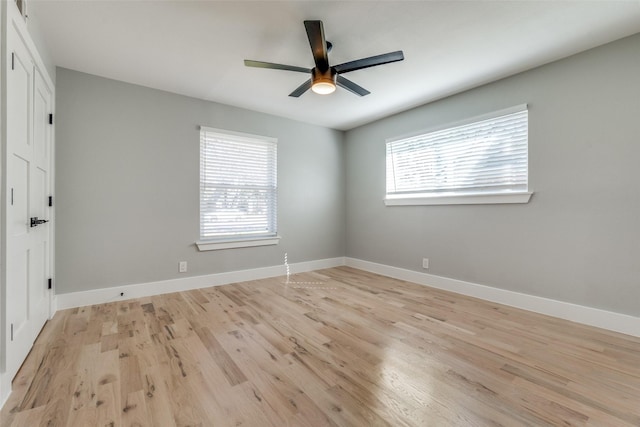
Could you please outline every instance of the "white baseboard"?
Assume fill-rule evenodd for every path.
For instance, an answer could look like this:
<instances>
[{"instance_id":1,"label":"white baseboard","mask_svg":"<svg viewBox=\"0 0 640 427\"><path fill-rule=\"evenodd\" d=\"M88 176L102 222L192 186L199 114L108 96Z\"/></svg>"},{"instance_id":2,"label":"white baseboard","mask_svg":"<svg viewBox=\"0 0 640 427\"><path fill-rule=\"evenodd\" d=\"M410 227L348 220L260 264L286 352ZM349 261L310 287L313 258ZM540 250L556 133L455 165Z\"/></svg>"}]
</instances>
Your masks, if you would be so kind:
<instances>
[{"instance_id":1,"label":"white baseboard","mask_svg":"<svg viewBox=\"0 0 640 427\"><path fill-rule=\"evenodd\" d=\"M267 267L198 276L137 284L127 285L56 295L56 309L59 310L83 306L170 293L240 282L282 276L286 275L286 269L285 265ZM291 274L299 273L345 265L344 257L333 258L289 264Z\"/></svg>"},{"instance_id":2,"label":"white baseboard","mask_svg":"<svg viewBox=\"0 0 640 427\"><path fill-rule=\"evenodd\" d=\"M640 337L640 317L632 316L599 309L511 291L478 284L347 257L334 258L289 264L291 273L299 273L344 265L387 276L482 299L539 313L634 336ZM129 285L56 295L54 306L57 310L169 293L239 282L282 276L286 275L286 267L282 265L259 268L138 284Z\"/></svg>"},{"instance_id":3,"label":"white baseboard","mask_svg":"<svg viewBox=\"0 0 640 427\"><path fill-rule=\"evenodd\" d=\"M344 262L348 266L394 278L474 297L547 315L625 334L640 337L640 317L632 316L555 300L511 291L454 279L409 270L347 257Z\"/></svg>"}]
</instances>

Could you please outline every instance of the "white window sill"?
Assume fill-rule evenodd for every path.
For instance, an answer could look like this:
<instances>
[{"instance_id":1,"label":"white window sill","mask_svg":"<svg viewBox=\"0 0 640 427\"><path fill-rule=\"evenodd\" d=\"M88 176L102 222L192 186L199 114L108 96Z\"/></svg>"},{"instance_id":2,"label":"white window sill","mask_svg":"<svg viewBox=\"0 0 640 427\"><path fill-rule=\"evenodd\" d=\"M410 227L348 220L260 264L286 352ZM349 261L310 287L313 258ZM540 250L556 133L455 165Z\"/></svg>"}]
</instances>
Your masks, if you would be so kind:
<instances>
[{"instance_id":1,"label":"white window sill","mask_svg":"<svg viewBox=\"0 0 640 427\"><path fill-rule=\"evenodd\" d=\"M229 240L209 241L200 241L196 242L199 251L206 251L228 249L253 247L273 245L277 245L280 239L280 236L272 236L268 237L250 238Z\"/></svg>"},{"instance_id":2,"label":"white window sill","mask_svg":"<svg viewBox=\"0 0 640 427\"><path fill-rule=\"evenodd\" d=\"M392 197L386 198L384 202L386 206L404 206L427 205L443 205L496 204L528 203L533 192L515 192L513 193L477 194L455 195L421 196L423 197Z\"/></svg>"}]
</instances>

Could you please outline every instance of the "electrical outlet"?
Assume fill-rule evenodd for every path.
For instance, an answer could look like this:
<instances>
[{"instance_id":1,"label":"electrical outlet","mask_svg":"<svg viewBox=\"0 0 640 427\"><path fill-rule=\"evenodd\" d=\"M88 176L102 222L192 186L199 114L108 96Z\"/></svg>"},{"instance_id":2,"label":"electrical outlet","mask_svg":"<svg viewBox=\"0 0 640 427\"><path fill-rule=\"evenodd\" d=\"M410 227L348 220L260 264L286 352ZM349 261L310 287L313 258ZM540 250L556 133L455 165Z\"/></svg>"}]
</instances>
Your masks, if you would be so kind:
<instances>
[{"instance_id":1,"label":"electrical outlet","mask_svg":"<svg viewBox=\"0 0 640 427\"><path fill-rule=\"evenodd\" d=\"M429 269L429 259L427 258L423 258L422 265L423 268L425 269Z\"/></svg>"},{"instance_id":2,"label":"electrical outlet","mask_svg":"<svg viewBox=\"0 0 640 427\"><path fill-rule=\"evenodd\" d=\"M182 261L180 262L179 263L179 271L180 273L184 273L187 272L187 261Z\"/></svg>"}]
</instances>

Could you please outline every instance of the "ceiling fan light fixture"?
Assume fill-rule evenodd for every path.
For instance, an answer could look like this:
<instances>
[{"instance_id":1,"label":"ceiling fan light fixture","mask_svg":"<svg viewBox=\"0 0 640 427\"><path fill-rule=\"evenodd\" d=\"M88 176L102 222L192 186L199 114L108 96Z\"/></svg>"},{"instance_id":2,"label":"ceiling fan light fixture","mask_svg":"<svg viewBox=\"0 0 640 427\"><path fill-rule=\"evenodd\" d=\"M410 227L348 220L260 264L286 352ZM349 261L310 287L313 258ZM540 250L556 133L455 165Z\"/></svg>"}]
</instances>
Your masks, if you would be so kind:
<instances>
[{"instance_id":1,"label":"ceiling fan light fixture","mask_svg":"<svg viewBox=\"0 0 640 427\"><path fill-rule=\"evenodd\" d=\"M328 82L320 81L322 82L317 82L312 85L312 91L316 93L321 95L325 95L333 93L336 89L335 83L334 85L333 82Z\"/></svg>"},{"instance_id":2,"label":"ceiling fan light fixture","mask_svg":"<svg viewBox=\"0 0 640 427\"><path fill-rule=\"evenodd\" d=\"M313 82L311 88L313 92L321 95L325 95L333 93L336 89L336 82L337 74L330 69L323 73L319 72L314 68L312 72L312 80Z\"/></svg>"}]
</instances>

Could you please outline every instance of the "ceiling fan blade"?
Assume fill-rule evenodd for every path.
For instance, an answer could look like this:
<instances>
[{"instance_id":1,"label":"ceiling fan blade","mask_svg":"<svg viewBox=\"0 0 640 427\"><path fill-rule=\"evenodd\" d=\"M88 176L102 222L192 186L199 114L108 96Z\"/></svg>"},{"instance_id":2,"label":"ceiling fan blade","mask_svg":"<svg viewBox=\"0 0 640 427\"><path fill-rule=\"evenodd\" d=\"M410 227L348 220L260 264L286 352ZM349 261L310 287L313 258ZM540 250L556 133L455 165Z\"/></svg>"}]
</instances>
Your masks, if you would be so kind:
<instances>
[{"instance_id":1,"label":"ceiling fan blade","mask_svg":"<svg viewBox=\"0 0 640 427\"><path fill-rule=\"evenodd\" d=\"M291 93L288 95L291 97L299 97L304 93L311 88L312 84L312 80L310 79L309 79L302 84Z\"/></svg>"},{"instance_id":2,"label":"ceiling fan blade","mask_svg":"<svg viewBox=\"0 0 640 427\"><path fill-rule=\"evenodd\" d=\"M322 72L328 70L329 66L326 40L324 34L322 21L317 20L313 21L304 21L304 23L311 48L315 64L317 69Z\"/></svg>"},{"instance_id":3,"label":"ceiling fan blade","mask_svg":"<svg viewBox=\"0 0 640 427\"><path fill-rule=\"evenodd\" d=\"M337 65L332 67L336 72L340 74L371 67L388 63L400 61L404 59L403 51L396 51L389 53L373 56L352 61Z\"/></svg>"},{"instance_id":4,"label":"ceiling fan blade","mask_svg":"<svg viewBox=\"0 0 640 427\"><path fill-rule=\"evenodd\" d=\"M337 85L357 95L361 96L365 96L371 93L370 92L353 82L339 75L338 75L336 81Z\"/></svg>"},{"instance_id":5,"label":"ceiling fan blade","mask_svg":"<svg viewBox=\"0 0 640 427\"><path fill-rule=\"evenodd\" d=\"M266 62L250 60L244 60L245 66L252 67L262 68L283 70L299 72L308 73L312 71L307 68L281 64Z\"/></svg>"}]
</instances>

